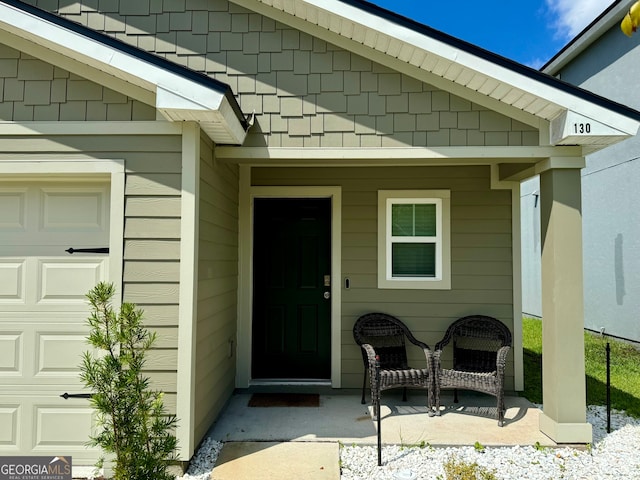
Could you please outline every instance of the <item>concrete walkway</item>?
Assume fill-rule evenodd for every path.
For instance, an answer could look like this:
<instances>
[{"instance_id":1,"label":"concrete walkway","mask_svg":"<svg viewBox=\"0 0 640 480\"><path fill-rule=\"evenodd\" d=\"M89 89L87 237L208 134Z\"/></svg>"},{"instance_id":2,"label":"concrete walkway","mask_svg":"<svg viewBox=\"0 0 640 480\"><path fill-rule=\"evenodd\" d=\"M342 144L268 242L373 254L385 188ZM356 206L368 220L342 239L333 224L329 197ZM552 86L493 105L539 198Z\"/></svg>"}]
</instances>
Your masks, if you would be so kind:
<instances>
[{"instance_id":1,"label":"concrete walkway","mask_svg":"<svg viewBox=\"0 0 640 480\"><path fill-rule=\"evenodd\" d=\"M321 480L336 480L340 479L339 460L339 443L281 442L231 442L225 444L219 456L211 477L212 480Z\"/></svg>"},{"instance_id":2,"label":"concrete walkway","mask_svg":"<svg viewBox=\"0 0 640 480\"><path fill-rule=\"evenodd\" d=\"M339 444L377 445L376 423L371 419L369 405L361 405L359 395L332 394L320 396L320 407L280 407L254 408L247 405L252 394L235 394L209 435L214 439L225 443L212 475L213 480L278 479L339 480ZM382 399L382 444L414 445L423 442L434 447L472 445L476 442L489 446L535 445L556 446L554 442L539 431L538 424L539 409L523 398L512 396L506 398L505 426L501 428L497 426L495 398L466 391L460 393L460 403L454 404L451 397L445 394L441 417L428 417L423 395L412 393L406 403L401 401L401 392L385 392Z\"/></svg>"}]
</instances>

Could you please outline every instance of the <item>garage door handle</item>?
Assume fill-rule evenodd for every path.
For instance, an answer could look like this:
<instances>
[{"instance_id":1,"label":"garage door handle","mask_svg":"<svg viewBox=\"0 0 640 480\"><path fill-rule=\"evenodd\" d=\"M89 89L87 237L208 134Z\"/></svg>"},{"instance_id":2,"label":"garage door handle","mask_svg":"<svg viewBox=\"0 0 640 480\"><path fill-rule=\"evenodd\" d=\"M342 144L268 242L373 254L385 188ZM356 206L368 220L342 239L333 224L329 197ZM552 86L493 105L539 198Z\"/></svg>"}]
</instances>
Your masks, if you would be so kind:
<instances>
[{"instance_id":1,"label":"garage door handle","mask_svg":"<svg viewBox=\"0 0 640 480\"><path fill-rule=\"evenodd\" d=\"M90 398L94 395L90 393L70 394L66 392L63 394L59 396L63 398L66 400L70 398Z\"/></svg>"},{"instance_id":2,"label":"garage door handle","mask_svg":"<svg viewBox=\"0 0 640 480\"><path fill-rule=\"evenodd\" d=\"M109 247L99 248L84 248L76 249L72 247L71 247L66 250L64 250L70 254L77 253L97 253L108 254L109 252Z\"/></svg>"}]
</instances>

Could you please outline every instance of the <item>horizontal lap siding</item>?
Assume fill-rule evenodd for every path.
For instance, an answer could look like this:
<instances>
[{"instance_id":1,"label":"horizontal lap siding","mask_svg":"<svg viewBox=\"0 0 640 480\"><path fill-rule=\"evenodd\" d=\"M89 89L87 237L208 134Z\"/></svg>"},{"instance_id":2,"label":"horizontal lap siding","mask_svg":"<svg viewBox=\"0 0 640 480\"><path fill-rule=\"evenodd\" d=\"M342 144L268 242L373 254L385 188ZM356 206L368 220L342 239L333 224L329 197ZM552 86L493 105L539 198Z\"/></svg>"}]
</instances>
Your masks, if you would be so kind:
<instances>
[{"instance_id":1,"label":"horizontal lap siding","mask_svg":"<svg viewBox=\"0 0 640 480\"><path fill-rule=\"evenodd\" d=\"M204 436L235 388L235 348L237 313L238 261L238 167L214 161L211 143L203 138L201 143L200 190L199 258L197 291L198 307L198 317L196 333L195 432L196 444Z\"/></svg>"},{"instance_id":2,"label":"horizontal lap siding","mask_svg":"<svg viewBox=\"0 0 640 480\"><path fill-rule=\"evenodd\" d=\"M145 324L157 335L157 341L150 353L145 367L153 385L165 392L165 402L168 409L175 411L177 380L178 331L180 253L181 137L125 137L120 139L108 139L116 145L129 146L135 152L124 157L126 170L123 284L125 301L133 302L144 311Z\"/></svg>"},{"instance_id":3,"label":"horizontal lap siding","mask_svg":"<svg viewBox=\"0 0 640 480\"><path fill-rule=\"evenodd\" d=\"M467 167L329 168L252 168L252 186L281 185L338 185L342 187L342 276L350 279L350 290L342 289L342 386L348 388L361 386L362 364L359 348L354 344L351 330L357 317L370 311L381 311L393 314L405 322L416 336L432 347L441 339L448 325L457 318L469 314L480 313L497 317L513 329L513 294L511 232L511 191L490 190L490 167ZM451 189L451 234L452 290L398 290L377 288L377 191L392 189L443 189ZM509 362L507 387L513 389L513 364L511 355ZM410 355L415 362L421 361L421 352L413 351Z\"/></svg>"}]
</instances>

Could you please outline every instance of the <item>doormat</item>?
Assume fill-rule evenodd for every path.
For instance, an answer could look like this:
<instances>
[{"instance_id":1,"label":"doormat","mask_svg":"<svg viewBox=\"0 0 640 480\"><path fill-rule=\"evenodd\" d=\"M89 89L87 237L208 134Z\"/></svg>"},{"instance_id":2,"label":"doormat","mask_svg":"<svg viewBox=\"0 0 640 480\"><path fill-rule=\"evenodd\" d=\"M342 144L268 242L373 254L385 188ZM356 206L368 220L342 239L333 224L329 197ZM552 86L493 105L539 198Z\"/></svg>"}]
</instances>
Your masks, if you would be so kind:
<instances>
[{"instance_id":1,"label":"doormat","mask_svg":"<svg viewBox=\"0 0 640 480\"><path fill-rule=\"evenodd\" d=\"M283 393L254 393L248 403L248 407L320 407L319 394Z\"/></svg>"}]
</instances>

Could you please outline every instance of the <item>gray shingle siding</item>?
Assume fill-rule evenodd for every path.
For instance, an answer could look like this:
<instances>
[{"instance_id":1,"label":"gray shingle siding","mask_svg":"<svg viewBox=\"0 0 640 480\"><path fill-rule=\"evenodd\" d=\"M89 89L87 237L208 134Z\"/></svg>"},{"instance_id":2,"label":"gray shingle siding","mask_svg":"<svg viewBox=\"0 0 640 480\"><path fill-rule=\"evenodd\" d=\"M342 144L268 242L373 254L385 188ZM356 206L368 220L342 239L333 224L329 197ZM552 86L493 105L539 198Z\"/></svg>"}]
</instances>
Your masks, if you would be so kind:
<instances>
[{"instance_id":1,"label":"gray shingle siding","mask_svg":"<svg viewBox=\"0 0 640 480\"><path fill-rule=\"evenodd\" d=\"M359 56L224 0L167 0L119 2L119 12L113 0L85 0L71 4L53 0L30 0L31 3L106 33L135 46L153 52L179 64L206 73L231 86L245 114L256 112L256 125L245 142L246 146L340 146L363 147L392 146L507 145L538 145L538 132L532 128Z\"/></svg>"}]
</instances>

